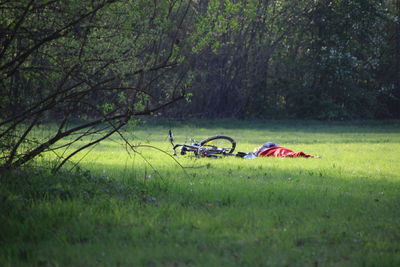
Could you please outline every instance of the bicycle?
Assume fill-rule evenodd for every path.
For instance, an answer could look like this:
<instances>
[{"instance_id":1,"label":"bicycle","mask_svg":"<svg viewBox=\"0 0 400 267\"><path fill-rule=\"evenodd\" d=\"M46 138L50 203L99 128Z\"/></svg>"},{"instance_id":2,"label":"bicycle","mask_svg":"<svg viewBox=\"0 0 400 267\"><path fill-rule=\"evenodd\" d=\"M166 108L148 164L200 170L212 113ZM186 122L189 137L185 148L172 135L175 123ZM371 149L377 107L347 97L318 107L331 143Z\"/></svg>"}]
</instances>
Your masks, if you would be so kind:
<instances>
[{"instance_id":1,"label":"bicycle","mask_svg":"<svg viewBox=\"0 0 400 267\"><path fill-rule=\"evenodd\" d=\"M226 136L213 136L209 138L203 140L199 142L195 140L191 139L192 144L174 144L174 138L171 130L169 130L169 140L173 147L174 152L173 156L177 156L176 150L180 147L180 155L186 155L191 152L196 157L203 157L218 158L224 156L235 156L242 157L247 154L243 152L233 153L236 147L236 142L233 138Z\"/></svg>"}]
</instances>

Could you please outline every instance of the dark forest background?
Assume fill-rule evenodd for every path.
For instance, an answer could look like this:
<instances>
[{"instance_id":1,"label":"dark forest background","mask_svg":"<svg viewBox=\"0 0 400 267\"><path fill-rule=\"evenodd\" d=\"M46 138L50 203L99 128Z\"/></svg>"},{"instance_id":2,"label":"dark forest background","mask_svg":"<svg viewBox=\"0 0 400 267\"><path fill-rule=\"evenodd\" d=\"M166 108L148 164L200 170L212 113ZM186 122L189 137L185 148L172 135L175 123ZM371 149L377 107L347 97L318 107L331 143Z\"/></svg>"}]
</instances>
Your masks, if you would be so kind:
<instances>
[{"instance_id":1,"label":"dark forest background","mask_svg":"<svg viewBox=\"0 0 400 267\"><path fill-rule=\"evenodd\" d=\"M3 118L15 114L47 96L61 81L65 85L80 81L91 87L97 81L107 82L109 87L133 87L156 100L165 99L165 92L176 85L177 80L187 85L187 103L181 102L165 113L173 117L200 117L209 118L224 117L253 118L366 119L399 118L400 76L400 51L399 0L346 0L302 1L264 0L240 1L203 0L199 1L158 0L150 1L5 1L0 3L1 59L1 105ZM102 94L92 94L88 102L114 105L108 93L105 101ZM74 115L92 115L87 105ZM64 116L63 111L46 114L51 117ZM137 73L154 67L159 69Z\"/></svg>"},{"instance_id":2,"label":"dark forest background","mask_svg":"<svg viewBox=\"0 0 400 267\"><path fill-rule=\"evenodd\" d=\"M247 6L240 1L236 4L237 12L225 11L217 10L213 17L221 16L226 19L213 27L221 27L217 32L209 30L213 44L191 61L194 68L192 88L193 97L191 102L176 109L174 115L202 117L277 118L320 119L326 120L400 118L400 30L399 25L400 1L342 1L254 1L254 7Z\"/></svg>"},{"instance_id":3,"label":"dark forest background","mask_svg":"<svg viewBox=\"0 0 400 267\"><path fill-rule=\"evenodd\" d=\"M400 0L247 0L49 0L0 0L0 137L2 167L16 167L53 148L57 142L73 134L77 139L96 134L97 139L81 147L84 149L110 136L131 120L144 115L165 118L231 118L348 120L353 119L400 119ZM29 137L33 129L45 122L54 122L55 131L45 140L39 142Z\"/></svg>"}]
</instances>

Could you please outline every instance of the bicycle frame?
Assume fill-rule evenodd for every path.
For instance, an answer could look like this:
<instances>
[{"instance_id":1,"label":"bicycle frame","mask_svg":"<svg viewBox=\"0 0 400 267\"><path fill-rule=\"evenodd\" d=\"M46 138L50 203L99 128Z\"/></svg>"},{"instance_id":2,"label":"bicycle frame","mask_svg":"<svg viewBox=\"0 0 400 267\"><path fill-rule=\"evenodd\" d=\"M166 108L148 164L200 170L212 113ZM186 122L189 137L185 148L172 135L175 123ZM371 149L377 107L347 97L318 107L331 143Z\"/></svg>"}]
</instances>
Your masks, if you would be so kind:
<instances>
[{"instance_id":1,"label":"bicycle frame","mask_svg":"<svg viewBox=\"0 0 400 267\"><path fill-rule=\"evenodd\" d=\"M228 156L232 156L235 154L230 153L225 149L210 145L201 146L199 143L194 140L193 139L194 143L190 145L186 144L174 144L174 140L173 135L171 129L169 132L169 140L171 143L173 147L174 152L174 156L177 156L176 149L180 147L181 149L180 154L182 155L186 155L188 151L189 152L193 152L196 157L215 157Z\"/></svg>"}]
</instances>

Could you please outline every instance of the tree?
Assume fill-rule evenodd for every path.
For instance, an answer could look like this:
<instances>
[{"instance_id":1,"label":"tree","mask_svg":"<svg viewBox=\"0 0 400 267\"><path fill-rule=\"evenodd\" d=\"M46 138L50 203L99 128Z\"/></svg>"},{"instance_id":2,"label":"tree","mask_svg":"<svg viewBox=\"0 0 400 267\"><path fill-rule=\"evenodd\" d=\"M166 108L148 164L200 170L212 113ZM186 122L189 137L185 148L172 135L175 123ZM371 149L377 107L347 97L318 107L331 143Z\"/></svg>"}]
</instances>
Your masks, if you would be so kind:
<instances>
[{"instance_id":1,"label":"tree","mask_svg":"<svg viewBox=\"0 0 400 267\"><path fill-rule=\"evenodd\" d=\"M149 1L105 0L78 0L66 1L34 0L14 1L10 0L0 2L1 25L0 74L1 101L0 106L1 130L0 134L1 154L0 165L2 169L16 168L25 164L44 152L62 148L69 148L75 142L90 135L95 138L74 150L65 150L65 154L59 154L53 170L58 170L64 163L79 152L103 140L119 130L130 120L138 116L151 114L185 97L185 79L187 71L185 67L185 55L188 51L190 32L184 25L191 10L191 1L154 1L149 5ZM33 129L47 120L52 120L57 127L46 140L32 140ZM60 141L71 136L75 137L71 141L59 145ZM84 119L79 123L71 123L76 118Z\"/></svg>"},{"instance_id":2,"label":"tree","mask_svg":"<svg viewBox=\"0 0 400 267\"><path fill-rule=\"evenodd\" d=\"M384 7L379 1L331 1L317 1L315 6L310 9L304 21L306 29L303 43L294 46L301 46L301 50L289 52L291 55L290 59L298 66L300 71L294 72L296 78L292 88L288 88L285 98L289 109L299 117L308 117L322 119L374 118L374 108L378 105L376 95L381 85L379 79L376 75L376 71L380 64L380 57L385 45L383 36L384 22L383 18L385 14ZM300 90L304 94L297 94Z\"/></svg>"},{"instance_id":3,"label":"tree","mask_svg":"<svg viewBox=\"0 0 400 267\"><path fill-rule=\"evenodd\" d=\"M399 116L398 108L398 59L398 7L398 1L342 0L318 1L255 0L243 2L210 0L200 12L206 13L202 40L210 40L212 45L203 51L203 56L194 61L197 67L192 85L193 101L185 107L186 114L211 118L218 117L240 117L322 119L386 118Z\"/></svg>"},{"instance_id":4,"label":"tree","mask_svg":"<svg viewBox=\"0 0 400 267\"><path fill-rule=\"evenodd\" d=\"M293 26L298 22L308 5L302 1L283 1L279 0L263 1L258 0L246 1L215 1L208 1L207 7L200 11L206 14L203 18L205 26L199 32L204 40L208 40L212 44L202 51L202 57L197 59L195 77L192 86L194 96L190 105L186 105L186 111L201 116L210 118L221 117L242 117L258 115L263 109L264 104L271 95L271 91L265 87L273 55L280 46L283 39L293 33Z\"/></svg>"}]
</instances>

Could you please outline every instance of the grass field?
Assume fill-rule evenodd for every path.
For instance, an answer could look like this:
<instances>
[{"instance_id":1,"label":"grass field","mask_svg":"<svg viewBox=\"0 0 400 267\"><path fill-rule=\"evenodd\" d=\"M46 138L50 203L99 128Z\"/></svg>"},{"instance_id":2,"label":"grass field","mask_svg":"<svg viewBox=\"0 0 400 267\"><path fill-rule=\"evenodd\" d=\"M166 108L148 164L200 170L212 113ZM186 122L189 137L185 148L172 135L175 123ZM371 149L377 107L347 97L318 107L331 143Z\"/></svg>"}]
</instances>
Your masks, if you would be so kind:
<instances>
[{"instance_id":1,"label":"grass field","mask_svg":"<svg viewBox=\"0 0 400 267\"><path fill-rule=\"evenodd\" d=\"M237 151L247 152L270 140L294 150L322 156L318 159L263 158L249 159L232 158L214 159L177 158L184 170L169 156L152 148L138 148L139 153L128 154L116 136L95 147L91 153L80 159L85 153L78 155L74 161L80 160L80 168L72 173L67 171L73 164L66 166L65 171L54 176L39 168L9 173L0 179L0 266L38 265L43 266L181 266L189 265L218 266L400 266L400 121L370 122L257 121L250 122L226 120L212 121L197 120L184 122L148 122L136 128L128 128L125 133L133 143L151 145L172 153L167 137L168 128L172 127L177 142L183 142L192 137L198 140L215 135L229 135L238 142ZM42 159L42 165L48 165L49 155Z\"/></svg>"}]
</instances>

